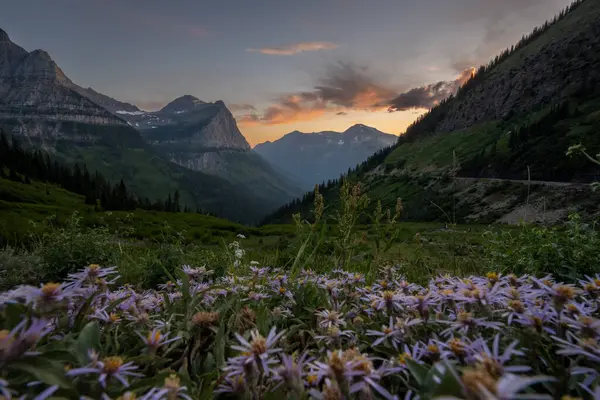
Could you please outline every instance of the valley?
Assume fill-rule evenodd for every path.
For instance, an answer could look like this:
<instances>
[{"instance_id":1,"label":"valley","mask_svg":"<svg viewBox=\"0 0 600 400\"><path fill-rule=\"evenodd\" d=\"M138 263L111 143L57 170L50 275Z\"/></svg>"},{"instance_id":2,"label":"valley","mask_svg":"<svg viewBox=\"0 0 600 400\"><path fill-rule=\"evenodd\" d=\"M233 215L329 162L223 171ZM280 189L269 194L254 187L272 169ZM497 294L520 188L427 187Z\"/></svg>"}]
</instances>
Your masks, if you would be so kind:
<instances>
[{"instance_id":1,"label":"valley","mask_svg":"<svg viewBox=\"0 0 600 400\"><path fill-rule=\"evenodd\" d=\"M354 400L510 400L515 399L600 400L600 0L494 1L433 0L426 2L381 1L367 10L363 1L286 3L233 2L77 2L58 0L56 4L36 3L36 16L26 1L3 5L0 34L0 399L175 400L237 399ZM74 83L47 51L22 48L47 44L75 81L89 81L96 89Z\"/></svg>"}]
</instances>

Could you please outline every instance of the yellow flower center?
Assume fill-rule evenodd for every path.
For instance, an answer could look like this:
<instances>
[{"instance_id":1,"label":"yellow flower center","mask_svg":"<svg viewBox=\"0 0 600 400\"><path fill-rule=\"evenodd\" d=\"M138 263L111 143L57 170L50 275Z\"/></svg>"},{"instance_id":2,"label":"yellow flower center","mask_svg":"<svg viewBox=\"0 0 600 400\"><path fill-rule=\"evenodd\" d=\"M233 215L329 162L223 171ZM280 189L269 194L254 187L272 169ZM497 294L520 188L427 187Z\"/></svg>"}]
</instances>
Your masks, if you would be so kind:
<instances>
[{"instance_id":1,"label":"yellow flower center","mask_svg":"<svg viewBox=\"0 0 600 400\"><path fill-rule=\"evenodd\" d=\"M383 299L386 301L391 301L393 299L394 293L391 291L384 291L383 294Z\"/></svg>"},{"instance_id":2,"label":"yellow flower center","mask_svg":"<svg viewBox=\"0 0 600 400\"><path fill-rule=\"evenodd\" d=\"M438 353L440 352L439 347L435 344L430 344L427 346L427 350L431 353Z\"/></svg>"},{"instance_id":3,"label":"yellow flower center","mask_svg":"<svg viewBox=\"0 0 600 400\"><path fill-rule=\"evenodd\" d=\"M120 319L119 315L115 313L110 313L109 316L109 320L111 323L115 323L119 321Z\"/></svg>"},{"instance_id":4,"label":"yellow flower center","mask_svg":"<svg viewBox=\"0 0 600 400\"><path fill-rule=\"evenodd\" d=\"M492 282L496 282L498 279L498 273L496 272L490 272L486 274L486 277Z\"/></svg>"},{"instance_id":5,"label":"yellow flower center","mask_svg":"<svg viewBox=\"0 0 600 400\"><path fill-rule=\"evenodd\" d=\"M148 334L148 342L152 344L154 344L159 343L162 337L161 332L157 330L155 331L153 331Z\"/></svg>"},{"instance_id":6,"label":"yellow flower center","mask_svg":"<svg viewBox=\"0 0 600 400\"><path fill-rule=\"evenodd\" d=\"M10 331L5 329L1 330L0 331L0 341L3 341L10 337Z\"/></svg>"},{"instance_id":7,"label":"yellow flower center","mask_svg":"<svg viewBox=\"0 0 600 400\"><path fill-rule=\"evenodd\" d=\"M556 291L556 296L559 300L563 301L570 300L574 298L576 293L574 289L575 288L573 288L569 286L559 286L555 289Z\"/></svg>"},{"instance_id":8,"label":"yellow flower center","mask_svg":"<svg viewBox=\"0 0 600 400\"><path fill-rule=\"evenodd\" d=\"M52 297L56 295L57 295L60 290L60 284L58 283L47 283L41 288L41 292L43 296L48 297Z\"/></svg>"},{"instance_id":9,"label":"yellow flower center","mask_svg":"<svg viewBox=\"0 0 600 400\"><path fill-rule=\"evenodd\" d=\"M286 289L284 287L280 287L279 292L282 294L286 292Z\"/></svg>"},{"instance_id":10,"label":"yellow flower center","mask_svg":"<svg viewBox=\"0 0 600 400\"><path fill-rule=\"evenodd\" d=\"M117 373L121 366L122 366L124 362L122 358L117 356L110 356L112 357L108 357L103 360L104 368L104 372L108 374L112 374Z\"/></svg>"},{"instance_id":11,"label":"yellow flower center","mask_svg":"<svg viewBox=\"0 0 600 400\"><path fill-rule=\"evenodd\" d=\"M388 327L384 327L386 328L383 328L383 333L387 334L385 335L392 333L393 330Z\"/></svg>"},{"instance_id":12,"label":"yellow flower center","mask_svg":"<svg viewBox=\"0 0 600 400\"><path fill-rule=\"evenodd\" d=\"M318 378L316 375L308 375L306 378L307 383L312 386L313 385L317 382Z\"/></svg>"},{"instance_id":13,"label":"yellow flower center","mask_svg":"<svg viewBox=\"0 0 600 400\"><path fill-rule=\"evenodd\" d=\"M172 373L169 377L165 378L164 383L164 387L171 390L176 390L180 388L180 379L177 375L173 374Z\"/></svg>"},{"instance_id":14,"label":"yellow flower center","mask_svg":"<svg viewBox=\"0 0 600 400\"><path fill-rule=\"evenodd\" d=\"M258 355L266 353L267 349L266 339L261 336L257 336L251 343L252 353L256 355Z\"/></svg>"},{"instance_id":15,"label":"yellow flower center","mask_svg":"<svg viewBox=\"0 0 600 400\"><path fill-rule=\"evenodd\" d=\"M449 346L451 350L454 354L459 356L464 354L465 350L464 349L464 345L461 340L457 338L452 338L448 343Z\"/></svg>"},{"instance_id":16,"label":"yellow flower center","mask_svg":"<svg viewBox=\"0 0 600 400\"><path fill-rule=\"evenodd\" d=\"M100 265L96 264L90 264L88 267L88 276L93 277L94 277L98 274L100 269Z\"/></svg>"},{"instance_id":17,"label":"yellow flower center","mask_svg":"<svg viewBox=\"0 0 600 400\"><path fill-rule=\"evenodd\" d=\"M515 312L522 313L524 312L524 306L522 302L518 300L513 300L509 302L509 307L512 308Z\"/></svg>"},{"instance_id":18,"label":"yellow flower center","mask_svg":"<svg viewBox=\"0 0 600 400\"><path fill-rule=\"evenodd\" d=\"M405 353L399 355L398 358L397 357L399 363L403 365L406 365L407 361L412 359L412 356L408 353L405 352Z\"/></svg>"},{"instance_id":19,"label":"yellow flower center","mask_svg":"<svg viewBox=\"0 0 600 400\"><path fill-rule=\"evenodd\" d=\"M467 323L471 321L472 319L472 313L466 312L459 312L457 316L457 320L462 323Z\"/></svg>"},{"instance_id":20,"label":"yellow flower center","mask_svg":"<svg viewBox=\"0 0 600 400\"><path fill-rule=\"evenodd\" d=\"M484 370L480 369L466 368L463 373L462 380L464 385L470 393L477 394L482 394L480 388L482 386L490 392L490 393L495 394L497 390L497 381ZM481 398L477 395L476 395L475 398Z\"/></svg>"}]
</instances>

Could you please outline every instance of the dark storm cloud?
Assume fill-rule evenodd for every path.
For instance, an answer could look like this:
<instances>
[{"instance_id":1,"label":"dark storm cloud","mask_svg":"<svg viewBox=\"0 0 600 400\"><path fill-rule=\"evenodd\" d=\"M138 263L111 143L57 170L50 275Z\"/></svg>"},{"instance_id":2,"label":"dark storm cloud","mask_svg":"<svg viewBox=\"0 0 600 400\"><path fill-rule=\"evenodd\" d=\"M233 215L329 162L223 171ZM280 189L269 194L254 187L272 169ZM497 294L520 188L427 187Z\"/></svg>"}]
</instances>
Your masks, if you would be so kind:
<instances>
[{"instance_id":1,"label":"dark storm cloud","mask_svg":"<svg viewBox=\"0 0 600 400\"><path fill-rule=\"evenodd\" d=\"M404 111L412 109L430 109L443 100L453 94L469 79L470 79L475 71L474 68L466 68L456 80L452 81L443 81L412 89L401 94L396 97L389 102L389 111Z\"/></svg>"}]
</instances>

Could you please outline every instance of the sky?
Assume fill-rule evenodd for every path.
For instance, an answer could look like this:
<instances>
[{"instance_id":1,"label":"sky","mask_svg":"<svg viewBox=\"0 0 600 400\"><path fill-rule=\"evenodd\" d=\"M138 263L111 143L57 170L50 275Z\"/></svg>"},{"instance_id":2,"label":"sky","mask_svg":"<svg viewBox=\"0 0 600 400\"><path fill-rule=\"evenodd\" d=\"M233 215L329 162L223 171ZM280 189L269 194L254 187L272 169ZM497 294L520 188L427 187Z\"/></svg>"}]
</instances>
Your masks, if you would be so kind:
<instances>
[{"instance_id":1,"label":"sky","mask_svg":"<svg viewBox=\"0 0 600 400\"><path fill-rule=\"evenodd\" d=\"M179 96L189 94L205 101L223 100L232 111L242 132L252 145L277 138L292 131L315 132L327 130L342 131L359 122L389 133L400 134L421 114L455 89L470 76L472 68L482 64L568 5L570 0L171 0L3 0L0 24L14 42L30 51L39 48L48 51L67 76L76 83L150 111L157 110Z\"/></svg>"}]
</instances>

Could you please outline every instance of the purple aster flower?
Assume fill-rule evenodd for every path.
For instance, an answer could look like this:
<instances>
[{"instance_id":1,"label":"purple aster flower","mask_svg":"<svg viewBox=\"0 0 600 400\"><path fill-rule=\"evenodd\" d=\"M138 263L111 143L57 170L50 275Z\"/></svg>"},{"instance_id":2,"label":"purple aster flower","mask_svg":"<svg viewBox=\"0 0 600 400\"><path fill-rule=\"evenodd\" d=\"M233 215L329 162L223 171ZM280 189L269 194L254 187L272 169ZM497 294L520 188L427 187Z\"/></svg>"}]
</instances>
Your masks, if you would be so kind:
<instances>
[{"instance_id":1,"label":"purple aster flower","mask_svg":"<svg viewBox=\"0 0 600 400\"><path fill-rule=\"evenodd\" d=\"M593 363L600 364L600 346L596 340L592 338L586 338L576 337L573 335L568 335L572 341L568 341L555 336L551 337L559 344L559 349L556 353L561 355L570 356L582 356Z\"/></svg>"},{"instance_id":2,"label":"purple aster flower","mask_svg":"<svg viewBox=\"0 0 600 400\"><path fill-rule=\"evenodd\" d=\"M161 291L162 290L169 292L176 289L174 288L177 288L177 284L171 281L169 281L163 284L159 284L158 287Z\"/></svg>"},{"instance_id":3,"label":"purple aster flower","mask_svg":"<svg viewBox=\"0 0 600 400\"><path fill-rule=\"evenodd\" d=\"M104 322L105 324L112 325L118 325L122 320L122 319L118 314L113 312L109 313L108 313L103 309L101 310L97 310L92 314L91 314L89 318L91 319L95 319Z\"/></svg>"},{"instance_id":4,"label":"purple aster flower","mask_svg":"<svg viewBox=\"0 0 600 400\"><path fill-rule=\"evenodd\" d=\"M523 352L517 349L518 341L513 341L501 354L500 349L500 334L496 334L493 341L491 349L483 338L475 342L474 346L477 353L473 355L474 361L487 365L500 375L504 374L505 372L514 373L526 372L532 369L527 366L512 365L514 366L505 365L513 358L517 356L524 356Z\"/></svg>"},{"instance_id":5,"label":"purple aster flower","mask_svg":"<svg viewBox=\"0 0 600 400\"><path fill-rule=\"evenodd\" d=\"M256 329L251 332L251 340L247 341L244 337L237 333L235 334L236 338L240 344L230 347L243 353L240 356L230 359L232 365L224 369L231 372L228 374L236 374L244 372L239 367L243 368L252 366L257 368L264 373L270 373L270 365L277 361L270 357L282 350L274 347L282 336L284 335L285 331L277 332L274 326L265 339Z\"/></svg>"},{"instance_id":6,"label":"purple aster flower","mask_svg":"<svg viewBox=\"0 0 600 400\"><path fill-rule=\"evenodd\" d=\"M455 359L464 362L478 352L477 351L479 344L477 341L473 341L467 337L457 338L459 337L452 337L445 342L434 339L433 342L438 345L441 359Z\"/></svg>"},{"instance_id":7,"label":"purple aster flower","mask_svg":"<svg viewBox=\"0 0 600 400\"><path fill-rule=\"evenodd\" d=\"M401 311L407 298L406 296L388 290L376 295L371 295L367 298L371 303L371 307L376 310L380 310L385 309L388 313L392 313L395 311Z\"/></svg>"},{"instance_id":8,"label":"purple aster flower","mask_svg":"<svg viewBox=\"0 0 600 400\"><path fill-rule=\"evenodd\" d=\"M441 320L437 322L444 324L448 324L451 326L440 333L444 336L450 336L457 332L464 334L468 333L471 330L479 328L487 328L499 330L504 325L499 322L489 321L485 318L475 318L471 312L460 311L454 315L454 320L449 321Z\"/></svg>"},{"instance_id":9,"label":"purple aster flower","mask_svg":"<svg viewBox=\"0 0 600 400\"><path fill-rule=\"evenodd\" d=\"M73 296L73 292L64 289L64 286L58 283L46 283L35 289L32 286L30 291L27 295L27 303L33 304L34 308L39 310L42 312L52 311L61 303Z\"/></svg>"},{"instance_id":10,"label":"purple aster flower","mask_svg":"<svg viewBox=\"0 0 600 400\"><path fill-rule=\"evenodd\" d=\"M392 316L390 316L388 326L383 326L381 331L373 330L367 330L366 335L369 336L374 336L378 338L370 345L374 347L377 346L387 340L397 350L398 346L402 341L401 333L395 328L394 321Z\"/></svg>"},{"instance_id":11,"label":"purple aster flower","mask_svg":"<svg viewBox=\"0 0 600 400\"><path fill-rule=\"evenodd\" d=\"M173 400L177 399L192 400L192 398L187 393L187 386L181 386L181 380L176 374L172 374L164 379L164 386L161 388L153 388L141 398L147 400Z\"/></svg>"},{"instance_id":12,"label":"purple aster flower","mask_svg":"<svg viewBox=\"0 0 600 400\"><path fill-rule=\"evenodd\" d=\"M44 400L51 396L59 389L59 385L53 385L51 386L50 386L34 397L33 396L33 400ZM8 397L8 400L10 400L10 397Z\"/></svg>"},{"instance_id":13,"label":"purple aster flower","mask_svg":"<svg viewBox=\"0 0 600 400\"><path fill-rule=\"evenodd\" d=\"M327 329L326 334L322 335L317 335L313 338L318 342L324 342L326 346L320 350L325 351L327 347L341 347L343 340L345 339L350 342L355 341L355 333L351 330L341 330L336 326L332 326Z\"/></svg>"},{"instance_id":14,"label":"purple aster flower","mask_svg":"<svg viewBox=\"0 0 600 400\"><path fill-rule=\"evenodd\" d=\"M561 284L555 284L551 286L548 282L539 280L535 278L531 277L531 280L539 286L543 290L549 294L553 296L554 303L556 310L561 310L564 305L568 302L574 299L581 291L573 285Z\"/></svg>"},{"instance_id":15,"label":"purple aster flower","mask_svg":"<svg viewBox=\"0 0 600 400\"><path fill-rule=\"evenodd\" d=\"M321 391L313 388L309 390L309 395L313 398L319 400L339 399L343 399L343 396L338 384L336 382L329 379L325 379L325 382Z\"/></svg>"},{"instance_id":16,"label":"purple aster flower","mask_svg":"<svg viewBox=\"0 0 600 400\"><path fill-rule=\"evenodd\" d=\"M532 328L539 333L545 332L550 334L554 334L557 332L550 326L556 326L556 319L557 313L551 306L546 306L543 308L530 308L524 315L518 315L514 322L520 325Z\"/></svg>"},{"instance_id":17,"label":"purple aster flower","mask_svg":"<svg viewBox=\"0 0 600 400\"><path fill-rule=\"evenodd\" d=\"M430 314L430 307L435 307L438 303L437 299L430 293L424 295L418 295L412 296L411 301L413 305L419 314L423 321L427 322L429 318Z\"/></svg>"},{"instance_id":18,"label":"purple aster flower","mask_svg":"<svg viewBox=\"0 0 600 400\"><path fill-rule=\"evenodd\" d=\"M244 379L244 375L228 375L224 377L224 382L219 385L215 391L217 393L225 393L240 394L240 395L249 393L249 389Z\"/></svg>"},{"instance_id":19,"label":"purple aster flower","mask_svg":"<svg viewBox=\"0 0 600 400\"><path fill-rule=\"evenodd\" d=\"M89 285L96 285L97 279L104 279L107 284L116 281L118 278L118 274L115 267L101 267L97 264L91 264L82 270L76 273L69 274L65 286L67 288L77 289L86 284ZM112 279L109 283L106 279Z\"/></svg>"},{"instance_id":20,"label":"purple aster flower","mask_svg":"<svg viewBox=\"0 0 600 400\"><path fill-rule=\"evenodd\" d=\"M126 377L141 377L144 375L133 371L139 369L132 362L124 363L124 361L121 357L115 356L105 358L101 361L92 362L89 366L80 368L72 369L67 372L67 376L75 376L91 374L98 374L99 376L98 382L105 388L107 387L107 381L113 378L119 381L124 386L128 388L129 384Z\"/></svg>"},{"instance_id":21,"label":"purple aster flower","mask_svg":"<svg viewBox=\"0 0 600 400\"><path fill-rule=\"evenodd\" d=\"M136 332L144 342L148 348L150 353L154 353L160 347L172 342L179 340L181 338L178 336L170 339L168 338L169 334L162 335L160 330L155 328L145 337L138 332Z\"/></svg>"},{"instance_id":22,"label":"purple aster flower","mask_svg":"<svg viewBox=\"0 0 600 400\"><path fill-rule=\"evenodd\" d=\"M389 372L394 373L407 370L407 362L410 360L419 364L423 364L422 358L426 356L428 351L427 347L422 344L418 342L414 346L403 345L403 352L396 357L390 360L390 365Z\"/></svg>"},{"instance_id":23,"label":"purple aster flower","mask_svg":"<svg viewBox=\"0 0 600 400\"><path fill-rule=\"evenodd\" d=\"M31 319L33 320L24 319L10 331L6 330L0 331L0 366L19 358L24 355L32 355L37 354L30 351L39 341L42 338L52 331L52 326L49 326L48 321L40 319Z\"/></svg>"},{"instance_id":24,"label":"purple aster flower","mask_svg":"<svg viewBox=\"0 0 600 400\"><path fill-rule=\"evenodd\" d=\"M483 398L491 400L508 400L520 398L531 398L526 395L518 393L525 389L538 383L555 381L555 379L551 377L545 376L523 377L509 373L502 376L496 384L495 392L493 393L481 383L477 382L476 384L479 388ZM545 399L551 400L553 396L540 394L536 394L534 398L542 400Z\"/></svg>"},{"instance_id":25,"label":"purple aster flower","mask_svg":"<svg viewBox=\"0 0 600 400\"><path fill-rule=\"evenodd\" d=\"M259 301L263 299L269 298L270 296L266 294L254 292L249 292L247 296L248 297L242 300L245 301Z\"/></svg>"},{"instance_id":26,"label":"purple aster flower","mask_svg":"<svg viewBox=\"0 0 600 400\"><path fill-rule=\"evenodd\" d=\"M573 330L577 333L584 338L597 338L600 334L600 320L591 317L586 315L581 315L577 318L571 318L567 317L563 318L563 322L567 324L569 328Z\"/></svg>"},{"instance_id":27,"label":"purple aster flower","mask_svg":"<svg viewBox=\"0 0 600 400\"><path fill-rule=\"evenodd\" d=\"M16 392L8 388L9 384L9 382L5 380L0 378L0 395L1 395L8 400L12 400L12 395Z\"/></svg>"},{"instance_id":28,"label":"purple aster flower","mask_svg":"<svg viewBox=\"0 0 600 400\"><path fill-rule=\"evenodd\" d=\"M320 319L318 324L320 328L327 329L334 327L345 326L347 322L343 320L343 315L337 311L331 310L323 310L315 313Z\"/></svg>"},{"instance_id":29,"label":"purple aster flower","mask_svg":"<svg viewBox=\"0 0 600 400\"><path fill-rule=\"evenodd\" d=\"M201 267L195 268L188 265L183 265L181 271L189 278L190 282L199 280L202 276L212 274L213 272L212 270L208 271L205 267Z\"/></svg>"},{"instance_id":30,"label":"purple aster flower","mask_svg":"<svg viewBox=\"0 0 600 400\"><path fill-rule=\"evenodd\" d=\"M310 357L308 353L304 352L295 360L293 356L282 354L281 359L281 365L272 379L278 384L272 389L274 390L281 385L285 385L290 391L297 394L301 394L304 389L304 378L307 374L306 369L310 363L315 359Z\"/></svg>"}]
</instances>

